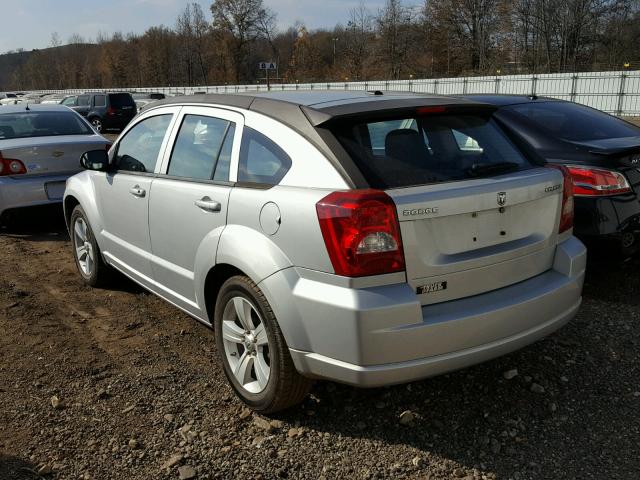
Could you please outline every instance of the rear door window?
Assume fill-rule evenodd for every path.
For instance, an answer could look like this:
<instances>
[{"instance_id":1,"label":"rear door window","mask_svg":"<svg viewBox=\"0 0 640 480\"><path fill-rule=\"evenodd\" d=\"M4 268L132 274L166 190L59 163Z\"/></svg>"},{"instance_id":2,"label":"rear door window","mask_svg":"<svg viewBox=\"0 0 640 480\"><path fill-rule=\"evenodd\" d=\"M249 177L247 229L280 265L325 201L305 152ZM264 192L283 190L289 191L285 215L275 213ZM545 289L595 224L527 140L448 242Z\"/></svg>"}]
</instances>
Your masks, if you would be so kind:
<instances>
[{"instance_id":1,"label":"rear door window","mask_svg":"<svg viewBox=\"0 0 640 480\"><path fill-rule=\"evenodd\" d=\"M172 118L172 114L164 114L147 118L141 121L128 131L124 137L118 142L115 164L117 170L144 173L153 173L156 165L163 141Z\"/></svg>"},{"instance_id":2,"label":"rear door window","mask_svg":"<svg viewBox=\"0 0 640 480\"><path fill-rule=\"evenodd\" d=\"M267 137L259 132L249 127L245 127L243 132L238 171L238 182L245 182L275 185L279 183L291 167L291 159L277 144Z\"/></svg>"},{"instance_id":3,"label":"rear door window","mask_svg":"<svg viewBox=\"0 0 640 480\"><path fill-rule=\"evenodd\" d=\"M228 166L230 159L230 153L235 127L233 122L217 118L197 115L185 115L173 149L167 173L168 175L195 179L208 180L213 179L216 173L216 180L228 180ZM226 170L226 177L223 176Z\"/></svg>"},{"instance_id":4,"label":"rear door window","mask_svg":"<svg viewBox=\"0 0 640 480\"><path fill-rule=\"evenodd\" d=\"M566 102L530 102L528 103L503 107L508 111L514 112L525 119L533 123L539 128L547 132L552 136L571 141L583 141L636 136L640 135L640 129L606 113L578 104Z\"/></svg>"},{"instance_id":5,"label":"rear door window","mask_svg":"<svg viewBox=\"0 0 640 480\"><path fill-rule=\"evenodd\" d=\"M102 107L106 106L106 96L104 95L95 95L94 98L94 106L97 107Z\"/></svg>"},{"instance_id":6,"label":"rear door window","mask_svg":"<svg viewBox=\"0 0 640 480\"><path fill-rule=\"evenodd\" d=\"M533 166L488 114L459 113L455 114L408 115L379 121L364 118L338 121L329 127L351 156L371 186L384 189L468 179L496 175L529 168Z\"/></svg>"}]
</instances>

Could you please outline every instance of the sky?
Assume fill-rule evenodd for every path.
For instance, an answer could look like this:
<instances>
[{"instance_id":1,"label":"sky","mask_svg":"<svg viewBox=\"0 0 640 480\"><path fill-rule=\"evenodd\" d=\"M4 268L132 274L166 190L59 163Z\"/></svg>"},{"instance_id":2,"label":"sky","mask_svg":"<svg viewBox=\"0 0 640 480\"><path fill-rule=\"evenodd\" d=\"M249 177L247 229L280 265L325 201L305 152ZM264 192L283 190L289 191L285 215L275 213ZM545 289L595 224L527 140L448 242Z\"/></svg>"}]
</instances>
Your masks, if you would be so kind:
<instances>
[{"instance_id":1,"label":"sky","mask_svg":"<svg viewBox=\"0 0 640 480\"><path fill-rule=\"evenodd\" d=\"M108 34L116 31L141 33L151 26L158 25L174 26L178 15L191 0L0 0L3 12L0 30L0 53L21 48L27 50L50 47L52 33L57 32L63 44L75 33L86 39L93 40L100 31ZM346 23L351 9L359 4L361 0L264 0L264 4L276 13L279 27L285 28L299 20L310 28L332 27L339 22ZM384 4L384 0L365 0L366 6L375 12ZM210 19L209 9L213 0L196 0Z\"/></svg>"}]
</instances>

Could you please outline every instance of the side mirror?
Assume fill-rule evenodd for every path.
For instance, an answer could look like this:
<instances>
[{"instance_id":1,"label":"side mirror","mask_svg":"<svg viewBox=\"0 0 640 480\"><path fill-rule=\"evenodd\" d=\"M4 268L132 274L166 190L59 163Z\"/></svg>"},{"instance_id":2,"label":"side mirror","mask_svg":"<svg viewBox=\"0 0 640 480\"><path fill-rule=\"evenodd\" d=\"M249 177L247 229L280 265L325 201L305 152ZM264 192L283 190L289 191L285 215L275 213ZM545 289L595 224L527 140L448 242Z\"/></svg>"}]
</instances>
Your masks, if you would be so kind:
<instances>
[{"instance_id":1,"label":"side mirror","mask_svg":"<svg viewBox=\"0 0 640 480\"><path fill-rule=\"evenodd\" d=\"M108 152L105 150L93 150L84 153L80 159L80 165L85 169L97 171L107 171L109 166L109 161Z\"/></svg>"}]
</instances>

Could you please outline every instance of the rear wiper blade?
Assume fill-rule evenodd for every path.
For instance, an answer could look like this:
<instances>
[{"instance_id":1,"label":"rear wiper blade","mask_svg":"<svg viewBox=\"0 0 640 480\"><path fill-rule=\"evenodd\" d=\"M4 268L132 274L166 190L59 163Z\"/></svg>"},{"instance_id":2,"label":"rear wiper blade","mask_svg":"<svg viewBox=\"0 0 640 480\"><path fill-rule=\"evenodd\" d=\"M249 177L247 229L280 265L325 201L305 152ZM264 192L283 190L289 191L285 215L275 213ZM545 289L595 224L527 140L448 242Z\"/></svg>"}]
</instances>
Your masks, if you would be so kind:
<instances>
[{"instance_id":1,"label":"rear wiper blade","mask_svg":"<svg viewBox=\"0 0 640 480\"><path fill-rule=\"evenodd\" d=\"M472 165L466 169L466 173L470 176L475 177L490 174L500 173L505 172L511 170L517 169L521 166L517 163L513 162L499 162L497 163L476 163Z\"/></svg>"}]
</instances>

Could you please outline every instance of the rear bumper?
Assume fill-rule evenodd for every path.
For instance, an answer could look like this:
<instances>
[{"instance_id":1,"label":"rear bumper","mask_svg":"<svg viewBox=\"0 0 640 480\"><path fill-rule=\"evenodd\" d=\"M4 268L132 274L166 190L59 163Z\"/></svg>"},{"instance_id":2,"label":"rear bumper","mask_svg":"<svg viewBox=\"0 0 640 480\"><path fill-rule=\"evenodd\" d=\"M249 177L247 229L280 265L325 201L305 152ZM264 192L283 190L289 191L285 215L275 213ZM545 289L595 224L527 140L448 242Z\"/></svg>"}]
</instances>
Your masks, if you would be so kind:
<instances>
[{"instance_id":1,"label":"rear bumper","mask_svg":"<svg viewBox=\"0 0 640 480\"><path fill-rule=\"evenodd\" d=\"M297 369L304 375L332 380L363 387L371 387L408 382L472 365L516 350L549 334L567 323L576 313L579 307L586 263L586 249L574 236L557 246L554 268L533 278L505 288L467 298L421 307L413 291L405 284L358 289L337 287L331 291L320 285L306 285L307 281L301 278L293 287L291 300L297 307L298 319L280 317L291 313L291 308L276 311ZM276 274L263 282L265 291L275 293Z\"/></svg>"},{"instance_id":2,"label":"rear bumper","mask_svg":"<svg viewBox=\"0 0 640 480\"><path fill-rule=\"evenodd\" d=\"M62 202L62 198L64 191L64 182L75 173L61 175L16 176L0 177L0 216L6 211L11 209L35 206Z\"/></svg>"}]
</instances>

